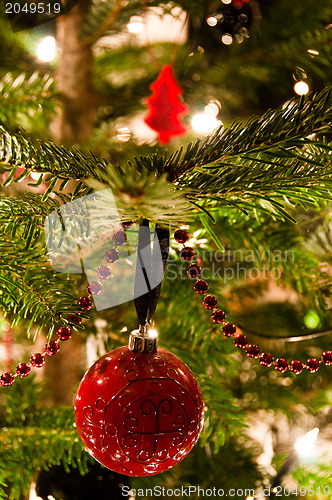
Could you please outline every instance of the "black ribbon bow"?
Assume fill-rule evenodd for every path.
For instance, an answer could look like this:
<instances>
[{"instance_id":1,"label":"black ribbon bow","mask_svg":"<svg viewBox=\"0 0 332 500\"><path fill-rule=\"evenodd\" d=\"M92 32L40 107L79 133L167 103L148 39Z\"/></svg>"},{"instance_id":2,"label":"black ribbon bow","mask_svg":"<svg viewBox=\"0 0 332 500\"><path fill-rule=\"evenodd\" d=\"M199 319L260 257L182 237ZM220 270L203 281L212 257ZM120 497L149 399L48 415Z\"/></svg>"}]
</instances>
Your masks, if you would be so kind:
<instances>
[{"instance_id":1,"label":"black ribbon bow","mask_svg":"<svg viewBox=\"0 0 332 500\"><path fill-rule=\"evenodd\" d=\"M156 224L155 229L153 243L153 250L151 254L151 250L149 220L144 219L140 225L139 230L137 259L134 290L135 304L139 325L145 326L147 321L150 322L153 315L156 309L157 303L160 295L163 275L167 261L169 252L169 230ZM148 292L142 294L142 290L148 288Z\"/></svg>"}]
</instances>

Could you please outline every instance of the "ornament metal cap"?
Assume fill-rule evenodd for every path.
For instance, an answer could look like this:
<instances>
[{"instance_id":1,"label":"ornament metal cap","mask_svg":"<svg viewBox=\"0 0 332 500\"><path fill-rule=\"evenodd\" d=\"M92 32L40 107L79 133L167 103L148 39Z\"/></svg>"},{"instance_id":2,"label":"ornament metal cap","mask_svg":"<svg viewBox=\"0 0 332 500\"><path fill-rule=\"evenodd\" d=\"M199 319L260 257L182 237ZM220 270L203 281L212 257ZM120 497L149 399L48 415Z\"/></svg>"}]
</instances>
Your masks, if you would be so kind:
<instances>
[{"instance_id":1,"label":"ornament metal cap","mask_svg":"<svg viewBox=\"0 0 332 500\"><path fill-rule=\"evenodd\" d=\"M151 353L157 351L158 337L158 333L153 327L152 329L148 322L144 325L140 325L139 329L132 331L130 334L128 347L130 351L139 352L144 352Z\"/></svg>"}]
</instances>

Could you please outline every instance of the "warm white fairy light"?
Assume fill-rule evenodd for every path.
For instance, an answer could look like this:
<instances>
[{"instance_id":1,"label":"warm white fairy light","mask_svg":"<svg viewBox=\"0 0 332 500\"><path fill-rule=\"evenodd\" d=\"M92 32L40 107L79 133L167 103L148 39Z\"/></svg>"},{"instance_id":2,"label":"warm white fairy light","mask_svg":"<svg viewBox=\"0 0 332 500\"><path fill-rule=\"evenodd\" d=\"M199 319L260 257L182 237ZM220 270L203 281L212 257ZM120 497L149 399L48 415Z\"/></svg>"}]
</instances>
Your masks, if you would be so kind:
<instances>
[{"instance_id":1,"label":"warm white fairy light","mask_svg":"<svg viewBox=\"0 0 332 500\"><path fill-rule=\"evenodd\" d=\"M226 45L230 45L233 41L233 37L229 33L225 33L222 37L221 39L222 43L224 43Z\"/></svg>"},{"instance_id":2,"label":"warm white fairy light","mask_svg":"<svg viewBox=\"0 0 332 500\"><path fill-rule=\"evenodd\" d=\"M29 496L29 500L44 500L41 497L37 496L36 491L36 483L32 482L30 489Z\"/></svg>"},{"instance_id":3,"label":"warm white fairy light","mask_svg":"<svg viewBox=\"0 0 332 500\"><path fill-rule=\"evenodd\" d=\"M121 127L123 128L119 128L117 132L117 139L122 142L126 142L130 139L131 135L131 133L130 129L126 127Z\"/></svg>"},{"instance_id":4,"label":"warm white fairy light","mask_svg":"<svg viewBox=\"0 0 332 500\"><path fill-rule=\"evenodd\" d=\"M138 34L142 32L143 30L143 25L142 21L140 17L134 17L131 17L129 22L127 25L127 29L130 33L134 34Z\"/></svg>"},{"instance_id":5,"label":"warm white fairy light","mask_svg":"<svg viewBox=\"0 0 332 500\"><path fill-rule=\"evenodd\" d=\"M227 4L229 4L233 1L231 0L222 0L222 3Z\"/></svg>"},{"instance_id":6,"label":"warm white fairy light","mask_svg":"<svg viewBox=\"0 0 332 500\"><path fill-rule=\"evenodd\" d=\"M312 55L319 55L319 51L318 51L314 49L308 49L307 52Z\"/></svg>"},{"instance_id":7,"label":"warm white fairy light","mask_svg":"<svg viewBox=\"0 0 332 500\"><path fill-rule=\"evenodd\" d=\"M198 113L193 116L191 121L193 129L197 132L203 134L207 134L213 132L221 123L220 121L216 119L216 117L210 114L204 112L202 113Z\"/></svg>"},{"instance_id":8,"label":"warm white fairy light","mask_svg":"<svg viewBox=\"0 0 332 500\"><path fill-rule=\"evenodd\" d=\"M212 27L217 25L218 19L216 17L212 16L206 19L207 24Z\"/></svg>"},{"instance_id":9,"label":"warm white fairy light","mask_svg":"<svg viewBox=\"0 0 332 500\"><path fill-rule=\"evenodd\" d=\"M43 173L37 172L32 171L31 173L30 171L30 176L33 180L38 181L40 177L43 177Z\"/></svg>"},{"instance_id":10,"label":"warm white fairy light","mask_svg":"<svg viewBox=\"0 0 332 500\"><path fill-rule=\"evenodd\" d=\"M309 91L309 87L307 83L303 81L298 81L294 86L294 90L296 94L300 95L304 95L308 93Z\"/></svg>"},{"instance_id":11,"label":"warm white fairy light","mask_svg":"<svg viewBox=\"0 0 332 500\"><path fill-rule=\"evenodd\" d=\"M56 42L54 37L52 36L47 36L43 38L42 38L39 43L37 47L37 56L39 60L45 62L49 62L51 61L55 58L56 54Z\"/></svg>"},{"instance_id":12,"label":"warm white fairy light","mask_svg":"<svg viewBox=\"0 0 332 500\"><path fill-rule=\"evenodd\" d=\"M295 448L300 456L302 458L306 458L312 455L314 450L314 445L316 441L319 431L319 427L318 429L317 427L306 433L303 437L299 438L295 443Z\"/></svg>"},{"instance_id":13,"label":"warm white fairy light","mask_svg":"<svg viewBox=\"0 0 332 500\"><path fill-rule=\"evenodd\" d=\"M211 115L216 117L219 113L220 109L220 103L217 101L211 101L205 106L204 111L204 112Z\"/></svg>"}]
</instances>

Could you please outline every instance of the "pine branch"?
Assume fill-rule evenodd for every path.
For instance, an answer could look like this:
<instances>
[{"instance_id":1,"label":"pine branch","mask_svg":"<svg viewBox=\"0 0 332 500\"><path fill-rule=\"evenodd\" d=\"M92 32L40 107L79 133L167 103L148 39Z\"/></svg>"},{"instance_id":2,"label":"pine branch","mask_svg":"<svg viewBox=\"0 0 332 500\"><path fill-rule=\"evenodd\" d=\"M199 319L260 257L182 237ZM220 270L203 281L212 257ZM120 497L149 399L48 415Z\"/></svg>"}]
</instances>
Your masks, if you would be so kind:
<instances>
[{"instance_id":1,"label":"pine branch","mask_svg":"<svg viewBox=\"0 0 332 500\"><path fill-rule=\"evenodd\" d=\"M205 219L205 223L220 238L225 250L224 254L219 254L218 260L212 263L214 270L221 269L219 278L224 287L227 283L226 277L232 274L237 275L236 270L238 266L247 269L249 275L251 268L259 269L262 273L269 272L276 281L297 291L301 297L321 314L325 313L327 306L327 302L332 284L331 276L321 263L328 262L332 245L328 243L329 233L324 232L325 252L315 250L316 247L312 247L312 240L316 241L315 234L322 234L320 225L312 232L310 243L305 241L306 225L296 226L289 222L274 221L272 217L256 211L256 218L250 218L243 213L234 209L220 208L216 219L215 229L209 220ZM311 218L322 217L322 210L319 206L316 211L311 211ZM292 211L292 217L301 219L301 213ZM202 230L199 237L205 236L206 232ZM215 286L220 287L220 282L216 281ZM206 266L211 266L211 262L206 262ZM232 284L236 284L236 280L232 279ZM276 278L280 273L280 279ZM230 274L226 270L230 269Z\"/></svg>"},{"instance_id":2,"label":"pine branch","mask_svg":"<svg viewBox=\"0 0 332 500\"><path fill-rule=\"evenodd\" d=\"M54 272L50 267L49 263L44 256L44 252L37 248L30 248L29 252L26 252L24 242L3 240L1 244L0 271L0 302L5 312L12 312L14 316L13 325L27 318L31 319L27 328L27 333L29 337L33 326L37 323L35 334L48 326L48 337L51 337L57 324L63 326L68 324L66 318L68 314L75 314L77 307L69 290L76 283L72 280L65 279L64 275Z\"/></svg>"},{"instance_id":3,"label":"pine branch","mask_svg":"<svg viewBox=\"0 0 332 500\"><path fill-rule=\"evenodd\" d=\"M330 152L332 145L311 141L306 144L301 140L293 142L292 146L281 147L260 153L243 154L231 162L222 161L206 167L198 168L191 174L186 175L180 179L178 185L190 187L190 196L192 200L199 198L209 200L220 205L235 206L246 213L258 210L268 213L284 220L296 221L291 214L292 209L297 205L307 208L309 204L316 205L318 200L331 199L331 186L332 162Z\"/></svg>"},{"instance_id":4,"label":"pine branch","mask_svg":"<svg viewBox=\"0 0 332 500\"><path fill-rule=\"evenodd\" d=\"M153 222L157 222L165 224L177 225L180 213L182 221L192 219L190 212L191 207L186 198L186 190L175 190L173 186L167 181L165 174L156 178L154 173L146 171L144 167L138 166L137 171L129 161L127 166L121 169L108 167L105 172L100 172L100 176L103 182L92 179L87 179L87 185L95 190L105 189L111 187L115 199L118 212L123 221L138 220L145 218ZM102 206L100 206L100 211L102 214Z\"/></svg>"},{"instance_id":5,"label":"pine branch","mask_svg":"<svg viewBox=\"0 0 332 500\"><path fill-rule=\"evenodd\" d=\"M222 131L218 130L211 136L202 141L198 141L189 144L183 157L177 152L169 158L164 166L166 171L169 167L176 177L195 168L210 165L216 162L228 161L234 157L274 150L280 146L289 148L299 144L300 139L303 146L310 141L304 137L314 133L327 133L331 131L332 108L332 92L326 89L322 92L291 101L287 106L283 105L276 109L267 111L261 118L251 117L244 126L236 120L229 128Z\"/></svg>"},{"instance_id":6,"label":"pine branch","mask_svg":"<svg viewBox=\"0 0 332 500\"><path fill-rule=\"evenodd\" d=\"M45 396L45 387L35 381L35 376L31 374L24 384L19 381L2 394L5 402L0 405L0 485L5 482L9 486L10 498L17 500L30 489L31 482L36 479L36 474L43 468L47 470L53 465L62 465L69 472L68 464L79 469L82 475L88 471L89 455L84 452L84 448L73 426L74 422L74 415L73 408L64 407L60 408L41 407L41 402ZM1 500L8 497L2 495L0 487L0 496Z\"/></svg>"},{"instance_id":7,"label":"pine branch","mask_svg":"<svg viewBox=\"0 0 332 500\"><path fill-rule=\"evenodd\" d=\"M87 24L88 24L91 32L92 25L97 23L97 27L95 27L93 31L82 40L84 45L92 45L111 28L118 18L121 12L128 2L124 0L114 0L111 10L109 4L101 3L94 7ZM87 25L84 30L87 31Z\"/></svg>"},{"instance_id":8,"label":"pine branch","mask_svg":"<svg viewBox=\"0 0 332 500\"><path fill-rule=\"evenodd\" d=\"M8 427L0 429L1 442L0 447L0 484L7 483L10 487L10 499L17 500L20 498L22 493L28 493L31 483L35 479L36 471L43 468L47 469L52 466L62 464L69 473L69 464L79 468L83 475L87 470L88 457L81 442L78 437L75 429L69 430L65 430L60 426L55 429L44 429L39 427L9 428ZM1 500L7 496L0 496Z\"/></svg>"},{"instance_id":9,"label":"pine branch","mask_svg":"<svg viewBox=\"0 0 332 500\"><path fill-rule=\"evenodd\" d=\"M157 177L166 172L170 181L174 182L177 189L189 191L188 198L196 203L204 198L244 210L254 210L258 208L279 217L293 220L287 212L287 204L306 202L315 203L318 199L330 197L332 167L330 153L331 145L309 139L306 135L314 133L328 133L331 129L332 107L332 94L326 90L321 93L299 99L264 114L262 118L252 117L244 126L237 121L224 131L219 131L204 140L189 144L185 152L180 149L170 156L157 154L135 158L136 167L129 163L127 171L114 166L114 175L125 177L130 170L140 173L146 171ZM84 178L91 177L101 181L106 171L106 161L93 155L87 156L79 150L56 146L50 141L38 141L30 139L23 131L12 137L3 130L0 159L5 169L11 165L19 165L27 169L50 172L48 179L51 183L44 200L54 188L57 178ZM5 183L14 182L14 168Z\"/></svg>"},{"instance_id":10,"label":"pine branch","mask_svg":"<svg viewBox=\"0 0 332 500\"><path fill-rule=\"evenodd\" d=\"M285 42L276 44L273 55L270 53L272 60L280 59L280 64L286 65L290 68L298 66L308 71L309 70L311 75L316 75L324 80L326 79L326 71L331 65L331 50L330 46L332 38L332 33L330 29L318 30L318 29L313 32L306 32L296 35Z\"/></svg>"},{"instance_id":11,"label":"pine branch","mask_svg":"<svg viewBox=\"0 0 332 500\"><path fill-rule=\"evenodd\" d=\"M0 81L0 94L3 104L0 109L0 123L9 125L16 128L16 123L18 120L18 115L24 114L30 120L36 119L40 120L42 113L44 115L54 110L54 103L51 98L55 93L53 79L48 75L40 76L37 72L29 76L23 73L18 76L14 76L9 72Z\"/></svg>"},{"instance_id":12,"label":"pine branch","mask_svg":"<svg viewBox=\"0 0 332 500\"><path fill-rule=\"evenodd\" d=\"M19 198L10 198L0 197L0 233L3 238L10 237L11 239L22 240L26 242L25 250L27 250L37 242L40 235L44 228L44 218L54 210L59 209L59 203L51 198L43 201L41 194L25 193Z\"/></svg>"},{"instance_id":13,"label":"pine branch","mask_svg":"<svg viewBox=\"0 0 332 500\"><path fill-rule=\"evenodd\" d=\"M25 131L21 130L16 134L9 134L4 128L0 126L0 165L3 171L7 170L11 170L11 181L15 183L13 171L13 168L21 167L30 171L35 170L39 172L48 172L53 174L52 181L55 179L69 179L82 178L92 176L98 177L95 171L97 167L103 170L107 164L106 160L97 157L92 154L89 156L82 151L75 148L70 149L63 146L58 146L51 140L41 140L30 138Z\"/></svg>"}]
</instances>

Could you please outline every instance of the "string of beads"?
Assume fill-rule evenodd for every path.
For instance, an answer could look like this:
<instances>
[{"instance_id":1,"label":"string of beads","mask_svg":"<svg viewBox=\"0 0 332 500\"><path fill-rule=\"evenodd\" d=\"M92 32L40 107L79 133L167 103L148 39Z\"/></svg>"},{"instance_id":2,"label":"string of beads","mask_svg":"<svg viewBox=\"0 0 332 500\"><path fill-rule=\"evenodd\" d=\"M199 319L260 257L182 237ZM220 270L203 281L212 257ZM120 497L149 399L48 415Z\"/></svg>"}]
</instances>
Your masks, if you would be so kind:
<instances>
[{"instance_id":1,"label":"string of beads","mask_svg":"<svg viewBox=\"0 0 332 500\"><path fill-rule=\"evenodd\" d=\"M321 359L311 358L304 364L298 360L293 360L289 363L283 358L276 359L268 352L261 353L257 345L249 344L247 337L241 334L236 334L236 326L226 321L226 313L221 309L217 308L218 302L214 295L208 294L209 285L205 280L200 279L201 267L196 263L191 262L195 256L195 250L184 244L190 239L187 231L181 229L174 232L174 240L183 246L180 251L181 259L190 263L187 269L187 273L189 277L196 280L194 287L195 292L204 296L203 303L205 308L212 311L211 319L215 323L222 325L222 331L225 336L233 339L235 346L246 351L247 356L259 360L261 365L274 368L282 373L289 370L298 376L305 368L312 373L316 372L322 363L332 365L332 351L323 352ZM73 325L79 325L83 322L79 310L75 315L68 315L67 320L68 325L60 327L57 331L57 339L51 341L45 345L43 353L36 353L31 356L30 363L19 363L16 368L15 373L5 372L0 376L0 386L11 386L14 382L16 377L24 378L31 374L32 368L39 368L44 365L46 355L52 356L58 353L60 349L60 342L70 339ZM109 279L112 271L108 265L100 265L96 272L99 280L90 282L88 288L88 296L81 297L77 302L77 306L81 311L89 311L92 306L91 295L99 295L102 291L102 284L100 280ZM114 248L108 249L104 256L107 262L113 264L120 258L117 246L125 245L127 241L125 230L130 224L122 223L123 229L116 232L113 236Z\"/></svg>"},{"instance_id":2,"label":"string of beads","mask_svg":"<svg viewBox=\"0 0 332 500\"><path fill-rule=\"evenodd\" d=\"M11 386L14 382L16 377L25 378L32 372L32 368L41 368L45 363L46 356L52 356L58 353L60 349L60 342L71 338L72 326L81 324L83 319L80 315L80 310L74 315L67 315L67 326L61 326L57 331L57 339L52 341L45 345L43 353L36 353L31 356L30 363L19 363L16 368L15 373L7 371L0 376L0 385L5 386ZM115 263L119 258L119 253L116 247L127 243L127 236L125 230L128 224L122 223L123 229L115 232L113 236L114 248L109 249L105 254L105 258L108 263ZM82 311L87 311L91 309L92 305L91 296L100 294L102 290L102 283L99 281L92 281L87 288L89 295L82 297L77 301L78 308ZM100 280L107 279L111 276L111 270L109 266L105 265L100 265L97 270L97 275Z\"/></svg>"},{"instance_id":3,"label":"string of beads","mask_svg":"<svg viewBox=\"0 0 332 500\"><path fill-rule=\"evenodd\" d=\"M261 365L268 367L273 367L278 371L283 373L289 370L298 376L305 368L312 373L316 372L322 363L328 365L332 365L332 351L324 351L320 360L313 358L308 359L305 364L298 360L293 360L289 363L283 358L275 358L268 352L261 352L259 347L254 344L249 344L247 337L241 334L236 334L236 326L226 321L226 313L221 309L217 308L218 302L214 295L207 294L209 287L208 283L204 280L200 279L201 271L201 267L196 263L191 262L195 256L195 251L190 246L186 246L189 236L188 231L179 229L174 234L175 241L182 245L180 252L181 259L191 263L187 269L187 273L190 278L196 279L194 287L195 292L201 295L204 295L203 304L205 308L212 311L211 319L214 323L221 324L223 333L225 336L233 339L235 346L246 351L247 356L255 359L259 359Z\"/></svg>"}]
</instances>

